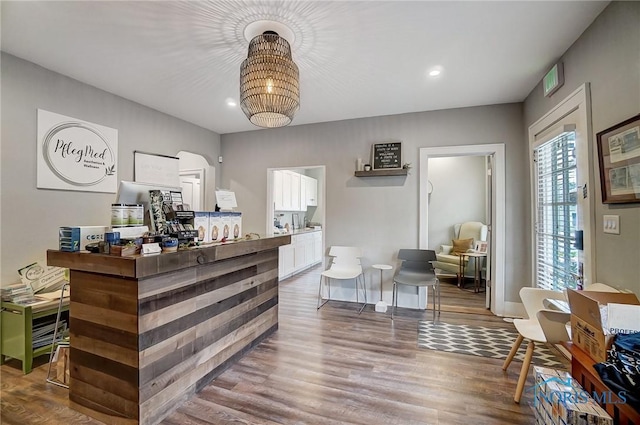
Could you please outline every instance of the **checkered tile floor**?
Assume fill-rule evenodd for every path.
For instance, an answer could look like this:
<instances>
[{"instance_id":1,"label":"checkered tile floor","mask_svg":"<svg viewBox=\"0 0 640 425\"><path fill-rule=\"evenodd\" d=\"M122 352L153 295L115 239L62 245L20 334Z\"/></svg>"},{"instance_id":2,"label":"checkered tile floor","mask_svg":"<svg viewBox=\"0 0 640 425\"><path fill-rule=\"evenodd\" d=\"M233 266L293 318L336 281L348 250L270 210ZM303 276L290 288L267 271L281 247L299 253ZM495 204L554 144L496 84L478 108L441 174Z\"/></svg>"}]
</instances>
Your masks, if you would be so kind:
<instances>
[{"instance_id":1,"label":"checkered tile floor","mask_svg":"<svg viewBox=\"0 0 640 425\"><path fill-rule=\"evenodd\" d=\"M506 359L513 343L517 337L516 329L492 328L478 326L456 325L440 322L420 321L418 328L418 347L427 349L471 355L501 359ZM546 367L563 369L566 367L561 361L553 350L542 344L536 344L532 364ZM524 359L527 343L526 339L521 345L515 359L520 361Z\"/></svg>"}]
</instances>

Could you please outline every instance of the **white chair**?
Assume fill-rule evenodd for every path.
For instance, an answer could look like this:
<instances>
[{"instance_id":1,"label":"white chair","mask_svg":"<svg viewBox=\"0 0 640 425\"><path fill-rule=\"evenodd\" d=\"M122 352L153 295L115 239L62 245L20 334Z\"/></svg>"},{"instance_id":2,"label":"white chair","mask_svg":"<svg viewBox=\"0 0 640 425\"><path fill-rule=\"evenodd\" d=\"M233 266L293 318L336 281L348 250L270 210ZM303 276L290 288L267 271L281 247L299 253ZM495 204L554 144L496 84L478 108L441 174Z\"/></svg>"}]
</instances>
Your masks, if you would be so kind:
<instances>
[{"instance_id":1,"label":"white chair","mask_svg":"<svg viewBox=\"0 0 640 425\"><path fill-rule=\"evenodd\" d=\"M525 287L520 290L520 297L523 303L527 315L527 319L514 319L514 324L519 334L512 347L508 356L503 365L502 369L506 371L524 339L529 341L519 377L514 398L515 403L520 402L536 343L549 343L553 344L568 340L569 336L564 326L570 319L570 313L545 309L545 300L551 299L560 300L565 300L564 292L529 287ZM544 330L537 313L542 311L550 312L542 315L546 320L545 324L549 327ZM563 323L564 335L555 326L551 326L550 321Z\"/></svg>"},{"instance_id":2,"label":"white chair","mask_svg":"<svg viewBox=\"0 0 640 425\"><path fill-rule=\"evenodd\" d=\"M618 289L602 283L593 283L585 287L585 291L606 292L612 292L610 293L620 292Z\"/></svg>"},{"instance_id":3,"label":"white chair","mask_svg":"<svg viewBox=\"0 0 640 425\"><path fill-rule=\"evenodd\" d=\"M342 280L354 280L356 293L356 302L359 303L358 284L360 281L364 295L364 303L360 309L359 315L367 304L366 295L366 290L364 276L360 260L362 253L361 249L356 247L338 246L331 246L328 256L332 257L330 268L321 273L319 285L317 310L319 309L330 300L331 279ZM322 287L323 277L328 280L328 298L322 303Z\"/></svg>"}]
</instances>

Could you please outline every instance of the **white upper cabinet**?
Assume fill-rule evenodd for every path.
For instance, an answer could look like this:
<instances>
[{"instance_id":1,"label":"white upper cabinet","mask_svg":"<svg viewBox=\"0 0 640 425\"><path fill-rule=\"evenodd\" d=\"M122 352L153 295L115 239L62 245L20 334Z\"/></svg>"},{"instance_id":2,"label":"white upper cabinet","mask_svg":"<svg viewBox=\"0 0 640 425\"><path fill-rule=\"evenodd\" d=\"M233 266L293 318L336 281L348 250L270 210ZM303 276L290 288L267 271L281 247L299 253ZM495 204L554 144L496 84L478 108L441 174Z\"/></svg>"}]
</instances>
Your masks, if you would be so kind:
<instances>
[{"instance_id":1,"label":"white upper cabinet","mask_svg":"<svg viewBox=\"0 0 640 425\"><path fill-rule=\"evenodd\" d=\"M306 206L317 206L317 195L318 189L317 180L311 177L306 176L302 175L303 180L305 189L304 188L305 200L306 198L305 204L306 204L304 209L306 210Z\"/></svg>"},{"instance_id":2,"label":"white upper cabinet","mask_svg":"<svg viewBox=\"0 0 640 425\"><path fill-rule=\"evenodd\" d=\"M283 195L283 176L282 171L276 169L273 173L273 188L274 210L284 210Z\"/></svg>"},{"instance_id":3,"label":"white upper cabinet","mask_svg":"<svg viewBox=\"0 0 640 425\"><path fill-rule=\"evenodd\" d=\"M275 170L273 176L273 189L274 209L278 211L306 211L308 205L317 206L317 181L310 177L288 170Z\"/></svg>"},{"instance_id":4,"label":"white upper cabinet","mask_svg":"<svg viewBox=\"0 0 640 425\"><path fill-rule=\"evenodd\" d=\"M291 202L290 207L291 205L290 211L299 211L303 210L301 207L301 176L299 173L291 171L286 171L290 175L291 181L291 189L290 187L291 195ZM305 204L304 210L306 210L306 206Z\"/></svg>"}]
</instances>

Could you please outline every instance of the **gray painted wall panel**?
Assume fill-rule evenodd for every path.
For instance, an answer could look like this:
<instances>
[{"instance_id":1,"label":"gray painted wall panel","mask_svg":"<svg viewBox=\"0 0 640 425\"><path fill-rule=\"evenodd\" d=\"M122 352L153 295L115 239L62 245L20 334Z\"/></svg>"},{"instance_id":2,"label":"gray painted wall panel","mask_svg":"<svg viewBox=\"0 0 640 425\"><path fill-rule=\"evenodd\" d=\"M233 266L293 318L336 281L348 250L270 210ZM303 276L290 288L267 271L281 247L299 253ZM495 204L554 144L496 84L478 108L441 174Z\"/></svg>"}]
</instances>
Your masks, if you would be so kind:
<instances>
[{"instance_id":1,"label":"gray painted wall panel","mask_svg":"<svg viewBox=\"0 0 640 425\"><path fill-rule=\"evenodd\" d=\"M37 127L36 112L38 108L118 129L118 180L133 180L133 151L137 150L174 156L181 150L202 154L212 165L219 154L220 135L53 72L3 52L1 59L2 85L2 101L1 134L2 138L1 175L2 210L1 219L1 283L5 285L19 280L16 270L34 261L46 258L46 250L58 247L58 227L63 226L88 225L110 225L110 206L115 200L116 194L44 190L36 189L36 147Z\"/></svg>"},{"instance_id":2,"label":"gray painted wall panel","mask_svg":"<svg viewBox=\"0 0 640 425\"><path fill-rule=\"evenodd\" d=\"M640 204L608 205L602 204L595 134L640 112L640 2L612 2L563 56L565 79L565 85L549 98L543 97L540 83L525 100L525 126L529 126L585 82L590 83L591 94L593 142L590 154L593 161L591 169L595 176L594 201L596 260L596 281L632 290L640 295ZM603 234L602 221L605 214L620 215L621 235Z\"/></svg>"},{"instance_id":3,"label":"gray painted wall panel","mask_svg":"<svg viewBox=\"0 0 640 425\"><path fill-rule=\"evenodd\" d=\"M476 221L487 223L486 216L486 158L482 156L465 156L461 157L429 158L429 178L434 189L429 198L429 236L430 246L437 250L438 245L452 245L453 227L456 223L462 223L468 221Z\"/></svg>"},{"instance_id":4,"label":"gray painted wall panel","mask_svg":"<svg viewBox=\"0 0 640 425\"><path fill-rule=\"evenodd\" d=\"M507 210L506 283L517 287L508 289L511 301L517 300L517 292L524 282L521 277L529 275L528 227L522 212L529 203L523 160L526 156L521 104L500 105L386 116L221 135L221 148L224 159L221 185L235 191L246 231L265 232L266 196L266 168L326 165L326 190L325 245L356 245L364 248L364 266L379 263L395 264L398 249L418 247L419 148L423 147L502 143L506 144L507 166ZM404 161L413 164L409 177L354 178L356 158L369 158L372 144L392 140L403 141Z\"/></svg>"}]
</instances>

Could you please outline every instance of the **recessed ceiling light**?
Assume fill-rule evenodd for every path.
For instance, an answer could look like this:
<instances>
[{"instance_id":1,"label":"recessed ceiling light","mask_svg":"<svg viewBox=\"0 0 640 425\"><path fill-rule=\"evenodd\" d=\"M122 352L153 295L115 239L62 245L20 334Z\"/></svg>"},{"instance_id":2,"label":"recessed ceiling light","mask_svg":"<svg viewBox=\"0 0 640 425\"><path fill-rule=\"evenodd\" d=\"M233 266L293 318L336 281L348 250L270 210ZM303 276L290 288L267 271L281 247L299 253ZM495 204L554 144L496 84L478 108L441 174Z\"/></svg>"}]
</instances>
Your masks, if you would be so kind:
<instances>
[{"instance_id":1,"label":"recessed ceiling light","mask_svg":"<svg viewBox=\"0 0 640 425\"><path fill-rule=\"evenodd\" d=\"M441 70L439 69L434 69L429 72L429 76L433 77L437 76L441 74Z\"/></svg>"},{"instance_id":2,"label":"recessed ceiling light","mask_svg":"<svg viewBox=\"0 0 640 425\"><path fill-rule=\"evenodd\" d=\"M237 104L234 99L228 98L226 101L227 105L231 107L233 107L237 106Z\"/></svg>"}]
</instances>

